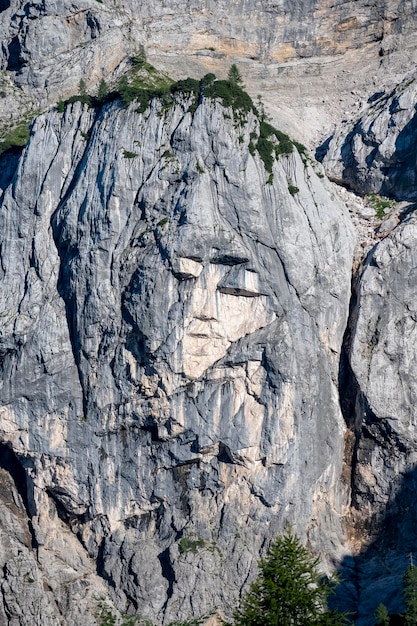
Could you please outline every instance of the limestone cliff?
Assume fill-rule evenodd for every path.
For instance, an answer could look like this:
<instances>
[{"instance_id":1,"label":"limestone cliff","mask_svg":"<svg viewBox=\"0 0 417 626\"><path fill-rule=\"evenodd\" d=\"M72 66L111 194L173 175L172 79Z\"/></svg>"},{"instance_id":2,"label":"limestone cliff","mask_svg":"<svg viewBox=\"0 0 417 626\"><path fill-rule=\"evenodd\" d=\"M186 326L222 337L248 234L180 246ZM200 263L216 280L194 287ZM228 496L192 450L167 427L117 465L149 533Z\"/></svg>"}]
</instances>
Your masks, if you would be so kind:
<instances>
[{"instance_id":1,"label":"limestone cliff","mask_svg":"<svg viewBox=\"0 0 417 626\"><path fill-rule=\"evenodd\" d=\"M256 563L269 541L289 523L321 559L324 570L339 569L345 579L338 602L356 613L358 626L366 626L380 600L392 611L402 611L399 589L409 553L415 551L415 337L415 194L415 1L293 2L156 1L150 5L129 1L0 1L1 54L0 137L37 114L27 147L4 152L0 158L0 569L0 625L101 624L109 613L122 625L124 611L163 624L219 610L229 615L256 570ZM269 126L260 109L224 106L219 98L176 90L174 96L126 106L113 95L106 104L54 106L56 101L76 93L81 77L93 93L102 77L113 87L143 46L149 58L177 78L214 71L222 75L237 60L250 93L261 93L275 124L314 144L332 135L317 151L330 178L362 195L373 191L407 203L389 204L391 215L329 182L309 152Z\"/></svg>"},{"instance_id":2,"label":"limestone cliff","mask_svg":"<svg viewBox=\"0 0 417 626\"><path fill-rule=\"evenodd\" d=\"M364 588L359 595L359 624L366 624L375 607L375 596L380 596L392 611L402 611L402 599L398 589L410 552L414 552L416 544L415 525L416 508L415 485L416 448L415 425L415 372L416 352L415 319L416 283L414 277L417 265L415 257L417 231L415 214L411 214L369 253L358 282L357 302L354 311L350 357L351 368L356 387L356 409L354 413L356 442L353 458L352 490L353 494L352 510L356 540L368 547L358 562L358 572Z\"/></svg>"},{"instance_id":3,"label":"limestone cliff","mask_svg":"<svg viewBox=\"0 0 417 626\"><path fill-rule=\"evenodd\" d=\"M128 58L143 45L153 63L178 79L188 75L201 76L209 70L223 76L232 62L239 62L247 85L253 96L261 92L275 120L298 137L312 144L325 132L362 107L369 95L398 82L416 63L416 19L415 2L410 0L304 0L298 3L291 0L192 0L156 0L150 4L133 0L6 0L0 4L0 30L1 34L0 65L3 71L0 98L0 120L8 125L11 115L17 119L33 108L43 108L76 92L80 78L85 79L92 90L100 79L120 75ZM299 124L301 118L308 123Z\"/></svg>"},{"instance_id":4,"label":"limestone cliff","mask_svg":"<svg viewBox=\"0 0 417 626\"><path fill-rule=\"evenodd\" d=\"M95 110L75 104L39 117L1 202L2 263L1 340L2 360L1 439L25 473L22 487L34 545L41 556L57 550L67 535L59 519L77 536L86 558L95 560L98 574L107 582L118 607L147 616L160 623L233 606L246 580L253 575L260 548L288 522L326 558L336 558L343 540L339 519L346 496L340 488L344 427L337 396L338 359L348 310L353 231L344 209L308 158L294 151L275 160L270 177L257 153L247 148L259 133L259 121L253 113L237 119L216 100L206 99L191 113L188 97L180 96L168 109L158 99L141 115L133 103L126 111L118 101ZM53 618L69 624L62 598L89 613L89 582L79 594L63 594L66 578L57 574L45 558L37 567L54 594ZM4 612L10 615L5 593L19 575L13 565L18 547L2 556L9 580L2 587ZM33 623L43 623L41 607Z\"/></svg>"},{"instance_id":5,"label":"limestone cliff","mask_svg":"<svg viewBox=\"0 0 417 626\"><path fill-rule=\"evenodd\" d=\"M355 560L346 559L344 574L348 580L355 576L359 582L355 590L345 589L346 606L358 611L357 624L367 624L375 608L375 597L382 598L393 612L403 610L400 582L410 554L415 551L415 468L416 462L414 380L413 372L416 357L415 322L415 274L416 221L415 214L416 184L415 151L416 140L415 113L417 98L414 70L391 91L375 93L364 111L351 122L342 124L333 135L318 151L329 177L360 194L368 194L376 219L376 232L365 248L367 253L355 276L355 287L345 344L346 358L344 362L345 416L353 434L352 463L352 497L351 522L352 544L358 545L358 556Z\"/></svg>"},{"instance_id":6,"label":"limestone cliff","mask_svg":"<svg viewBox=\"0 0 417 626\"><path fill-rule=\"evenodd\" d=\"M403 200L416 200L417 194L415 159L417 86L414 72L389 93L378 92L371 98L366 110L349 124L341 126L329 142L322 160L329 175L336 180L348 185L359 193L377 193Z\"/></svg>"}]
</instances>

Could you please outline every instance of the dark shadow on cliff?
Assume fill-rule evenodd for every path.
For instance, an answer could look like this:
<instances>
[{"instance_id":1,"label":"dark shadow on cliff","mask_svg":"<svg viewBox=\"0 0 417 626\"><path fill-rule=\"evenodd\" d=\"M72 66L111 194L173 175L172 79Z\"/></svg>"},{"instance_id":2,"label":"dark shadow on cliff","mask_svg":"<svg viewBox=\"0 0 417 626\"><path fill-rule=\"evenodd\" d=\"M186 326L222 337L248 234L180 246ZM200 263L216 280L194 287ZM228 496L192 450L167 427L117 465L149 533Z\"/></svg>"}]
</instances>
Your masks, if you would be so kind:
<instances>
[{"instance_id":1,"label":"dark shadow on cliff","mask_svg":"<svg viewBox=\"0 0 417 626\"><path fill-rule=\"evenodd\" d=\"M404 623L399 616L405 609L402 596L403 576L410 561L410 553L417 557L417 467L398 477L398 489L393 488L393 495L384 509L378 512L378 500L372 501L372 494L369 499L369 510L374 511L371 515L366 515L364 493L361 494L361 508L353 508L352 523L350 533L353 542L360 541L367 545L354 557L346 556L338 571L341 582L331 602L331 606L350 613L358 626L371 626L375 623L374 614L379 603L385 604L390 614L398 615L390 621L391 625ZM368 438L370 450L374 442L370 432L363 431L362 435L364 439ZM399 450L398 454L408 454L403 450Z\"/></svg>"},{"instance_id":2,"label":"dark shadow on cliff","mask_svg":"<svg viewBox=\"0 0 417 626\"><path fill-rule=\"evenodd\" d=\"M14 483L15 487L21 498L27 515L28 523L28 528L31 536L33 548L39 547L33 530L32 521L33 516L36 515L36 507L34 499L34 485L27 470L28 468L32 468L32 462L30 457L25 458L21 458L15 453L13 449L4 443L0 443L0 468L7 471Z\"/></svg>"},{"instance_id":3,"label":"dark shadow on cliff","mask_svg":"<svg viewBox=\"0 0 417 626\"><path fill-rule=\"evenodd\" d=\"M335 181L362 195L375 192L398 201L417 201L417 166L415 157L417 140L417 103L414 114L397 136L393 154L388 159L380 154L380 143L373 138L372 134L362 127L362 121L358 120L352 129L346 135L340 149L338 157L343 165L343 171L340 180ZM366 171L356 157L353 147L354 140L358 135L368 152L365 160L367 168ZM322 162L327 154L333 136L327 139L316 149L315 156L318 161ZM393 98L389 106L391 117L402 109L397 98ZM383 174L384 179L379 189L373 171L378 170ZM388 107L388 100L392 97L392 93L382 97L387 100L386 106ZM393 116L390 121L394 124Z\"/></svg>"},{"instance_id":4,"label":"dark shadow on cliff","mask_svg":"<svg viewBox=\"0 0 417 626\"><path fill-rule=\"evenodd\" d=\"M394 154L391 158L389 164L381 169L386 178L381 188L381 195L392 197L398 200L408 200L413 201L417 199L417 177L416 154L417 132L417 104L414 106L415 112L413 116L398 135L395 144L395 150ZM396 100L394 100L391 107L395 113L395 104Z\"/></svg>"},{"instance_id":5,"label":"dark shadow on cliff","mask_svg":"<svg viewBox=\"0 0 417 626\"><path fill-rule=\"evenodd\" d=\"M355 430L355 408L356 402L359 392L359 387L350 364L349 355L353 333L355 328L358 311L357 306L357 298L358 280L357 273L353 273L351 281L351 296L349 306L348 322L346 326L342 343L339 365L338 382L341 410L347 426L350 430Z\"/></svg>"},{"instance_id":6,"label":"dark shadow on cliff","mask_svg":"<svg viewBox=\"0 0 417 626\"><path fill-rule=\"evenodd\" d=\"M324 159L328 151L331 142L334 136L334 134L330 135L325 141L316 148L315 153L315 159L321 163Z\"/></svg>"},{"instance_id":7,"label":"dark shadow on cliff","mask_svg":"<svg viewBox=\"0 0 417 626\"><path fill-rule=\"evenodd\" d=\"M0 155L0 189L5 190L12 182L16 172L18 166L19 160L23 150L23 147L16 146L4 152Z\"/></svg>"}]
</instances>

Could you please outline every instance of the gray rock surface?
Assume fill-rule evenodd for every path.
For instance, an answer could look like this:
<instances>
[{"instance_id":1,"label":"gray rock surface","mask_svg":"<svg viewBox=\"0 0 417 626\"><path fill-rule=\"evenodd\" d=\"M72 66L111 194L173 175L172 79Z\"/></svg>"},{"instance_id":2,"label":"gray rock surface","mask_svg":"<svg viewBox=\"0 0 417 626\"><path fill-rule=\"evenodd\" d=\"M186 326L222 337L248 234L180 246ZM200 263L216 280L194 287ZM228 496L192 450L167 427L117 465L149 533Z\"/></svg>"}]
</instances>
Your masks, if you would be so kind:
<instances>
[{"instance_id":1,"label":"gray rock surface","mask_svg":"<svg viewBox=\"0 0 417 626\"><path fill-rule=\"evenodd\" d=\"M416 338L414 332L415 285L414 276L416 262L414 256L416 229L415 205L408 202L392 203L384 212L382 200L376 196L370 200L379 215L373 238L365 234L367 256L357 271L355 291L345 344L350 372L344 380L340 392L345 401L345 416L352 433L352 459L349 477L352 487L352 500L347 522L351 545L356 557L343 560L342 575L348 582L341 591L341 604L348 610L358 611L356 625L366 626L381 600L393 612L403 612L402 577L416 546L415 519L417 507L415 492L416 445L414 432L415 396L413 371L416 354ZM416 199L415 141L415 110L417 99L415 76L414 72L389 93L379 95L356 120L339 128L330 142L323 162L327 175L361 194L371 193L411 201Z\"/></svg>"},{"instance_id":2,"label":"gray rock surface","mask_svg":"<svg viewBox=\"0 0 417 626\"><path fill-rule=\"evenodd\" d=\"M107 610L121 626L125 610L162 624L219 609L228 614L255 573L258 556L288 522L321 559L325 571L341 564L344 607L358 612L357 626L366 626L381 600L393 611L401 611L401 577L417 542L414 413L416 223L412 205L399 204L378 218L377 206L327 182L318 165L295 152L274 162L272 181L257 153L253 157L247 147L259 124L252 114L243 126L218 104L206 99L193 116L182 98L170 109L156 102L142 115L115 102L95 111L78 104L37 117L23 155L10 153L0 158L0 568L0 624L101 624ZM149 4L123 0L6 1L0 4L0 137L18 121L76 92L82 77L93 92L102 76L113 84L142 44L151 61L177 79L213 71L222 77L236 61L251 94L261 94L276 125L313 146L336 129L323 162L329 177L361 194L374 193L415 201L416 7L412 1L322 2L158 1ZM347 322L352 262L357 281Z\"/></svg>"},{"instance_id":3,"label":"gray rock surface","mask_svg":"<svg viewBox=\"0 0 417 626\"><path fill-rule=\"evenodd\" d=\"M370 104L364 113L350 124L344 125L336 132L329 144L327 152L323 160L323 164L329 176L336 181L346 184L359 193L375 193L396 198L400 200L417 200L417 175L415 163L415 147L417 135L416 109L417 97L417 83L414 74L400 84L391 92L381 96L374 102Z\"/></svg>"},{"instance_id":4,"label":"gray rock surface","mask_svg":"<svg viewBox=\"0 0 417 626\"><path fill-rule=\"evenodd\" d=\"M78 104L38 117L13 177L2 196L0 213L2 296L0 303L2 367L0 421L1 441L12 449L25 473L24 488L34 541L50 557L37 561L32 580L54 577L58 590L65 584L64 575L53 570L56 557L72 567L73 549L62 556L61 545L69 531L86 561L92 559L119 609L146 616L161 624L221 608L228 612L255 571L256 562L266 543L290 522L329 567L342 556L344 537L339 519L348 495L340 480L345 425L339 407L337 384L339 355L348 312L354 234L348 216L330 186L296 150L274 162L271 182L261 160L247 151L251 133L258 133L258 120L251 114L242 126L218 103L205 99L193 115L188 110L189 102L181 98L168 110L155 100L144 114L137 113L135 104L125 111L116 101L96 112ZM87 597L68 592L68 606L92 614ZM51 620L75 623L45 595ZM3 594L3 612L11 610L7 584ZM54 602L60 603L60 593L53 588ZM47 543L57 533L57 545Z\"/></svg>"},{"instance_id":5,"label":"gray rock surface","mask_svg":"<svg viewBox=\"0 0 417 626\"><path fill-rule=\"evenodd\" d=\"M0 118L6 125L39 105L41 109L76 92L80 78L85 79L91 91L98 85L100 78L110 79L121 71L127 57L144 45L150 59L176 79L189 75L201 76L210 70L223 77L232 62L238 62L251 95L262 94L274 119L291 134L312 146L318 138L362 108L368 97L397 83L416 64L416 14L414 1L396 0L353 0L338 2L327 0L280 1L202 0L156 0L150 4L133 0L9 0L0 14L2 81L11 76L14 86L2 91L9 95L0 98Z\"/></svg>"},{"instance_id":6,"label":"gray rock surface","mask_svg":"<svg viewBox=\"0 0 417 626\"><path fill-rule=\"evenodd\" d=\"M358 610L356 625L365 626L380 602L384 602L391 612L402 612L402 578L416 545L415 521L417 508L415 482L417 451L415 432L415 402L416 386L414 374L417 352L415 312L416 290L415 280L417 223L415 214L411 214L371 251L359 273L356 304L353 309L349 359L352 370L351 390L354 394L350 425L356 436L352 458L352 503L350 526L352 548L356 546L357 558L353 561L346 559L342 577L351 580L353 571L358 583L354 592L345 587L342 599L346 608Z\"/></svg>"},{"instance_id":7,"label":"gray rock surface","mask_svg":"<svg viewBox=\"0 0 417 626\"><path fill-rule=\"evenodd\" d=\"M363 264L356 268L355 289L345 341L347 361L342 360L340 393L349 430L351 463L346 475L352 486L351 506L346 521L354 557L345 557L340 574L346 581L341 590L339 600L344 609L356 612L356 626L367 626L379 602L384 602L392 613L401 613L404 609L401 590L403 574L416 548L415 520L417 507L416 494L415 387L413 374L416 356L415 317L415 261L416 233L415 200L417 195L415 156L416 133L415 113L417 98L414 70L390 92L376 94L365 110L351 122L342 124L328 143L323 165L329 177L360 194L378 194L367 199L357 199L358 208L352 207L354 222L362 236ZM359 206L364 203L373 206L379 219L367 216ZM387 203L379 195L405 201ZM363 228L364 221L373 226L373 233Z\"/></svg>"},{"instance_id":8,"label":"gray rock surface","mask_svg":"<svg viewBox=\"0 0 417 626\"><path fill-rule=\"evenodd\" d=\"M26 496L19 493L20 484L14 482L10 475L17 469L9 466L10 473L4 469L0 469L0 561L2 572L0 587L0 624L16 626L24 625L51 626L67 624L76 624L95 625L106 600L115 618L118 614L110 602L107 585L96 574L94 561L88 558L87 554L71 531L57 517L55 506L49 506L43 513L50 523L43 526L43 538L41 546L34 539L34 521L29 519L25 504ZM2 448L2 464L11 454Z\"/></svg>"}]
</instances>

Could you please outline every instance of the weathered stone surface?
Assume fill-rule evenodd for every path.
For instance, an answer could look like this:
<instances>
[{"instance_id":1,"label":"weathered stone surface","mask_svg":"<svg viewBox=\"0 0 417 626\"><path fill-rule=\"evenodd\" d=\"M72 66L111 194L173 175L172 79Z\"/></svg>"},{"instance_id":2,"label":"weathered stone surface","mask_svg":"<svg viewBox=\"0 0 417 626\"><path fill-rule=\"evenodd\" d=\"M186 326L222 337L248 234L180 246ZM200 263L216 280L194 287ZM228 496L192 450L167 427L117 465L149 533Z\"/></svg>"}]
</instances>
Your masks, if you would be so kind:
<instances>
[{"instance_id":1,"label":"weathered stone surface","mask_svg":"<svg viewBox=\"0 0 417 626\"><path fill-rule=\"evenodd\" d=\"M347 416L355 436L352 459L352 506L349 522L352 534L352 545L356 547L358 554L354 560L345 559L342 577L348 580L356 578L357 584L344 586L340 600L346 609L358 611L356 624L365 626L381 600L393 612L401 612L403 608L401 589L403 575L416 544L415 517L417 506L415 495L416 444L414 431L415 409L415 383L413 374L416 356L415 317L415 272L416 222L413 204L400 203L376 228L376 236L384 240L376 243L358 272L357 301L353 307L348 338L352 374L349 393L354 395ZM341 128L330 142L323 164L330 176L361 193L378 193L399 199L416 200L415 141L415 109L417 98L415 79L413 74L388 94L382 94L369 104L367 111L352 123Z\"/></svg>"},{"instance_id":2,"label":"weathered stone surface","mask_svg":"<svg viewBox=\"0 0 417 626\"><path fill-rule=\"evenodd\" d=\"M0 213L2 240L1 348L2 352L1 440L12 447L31 481L30 515L36 541L53 559L59 546L48 544L57 515L75 533L109 587L118 606L152 618L159 624L220 608L229 612L246 581L254 574L256 561L265 543L289 522L328 562L341 556L343 537L339 517L347 498L340 484L344 427L337 395L338 359L347 316L354 234L342 204L297 151L274 162L271 182L261 160L247 151L251 133L258 132L258 121L250 114L246 124L238 126L218 103L205 99L192 116L182 99L166 110L156 100L144 115L111 103L97 113L77 104L38 118L10 185L4 191ZM50 567L46 558L37 565L49 575ZM79 600L80 611L87 611L85 600Z\"/></svg>"},{"instance_id":3,"label":"weathered stone surface","mask_svg":"<svg viewBox=\"0 0 417 626\"><path fill-rule=\"evenodd\" d=\"M351 595L347 587L341 595L345 608L358 610L357 624L365 626L379 603L384 602L391 612L402 612L402 578L416 544L415 519L417 507L415 484L415 468L417 460L417 449L415 433L415 405L416 385L414 376L417 344L415 315L416 287L414 275L417 264L416 252L417 218L412 213L370 252L360 273L357 300L352 315L350 358L353 376L351 382L356 390L354 411L350 414L351 424L356 436L352 464L352 506L350 522L352 535L352 544L356 546L358 555L355 561L346 560L342 576L348 580L355 576L357 581L356 589Z\"/></svg>"},{"instance_id":4,"label":"weathered stone surface","mask_svg":"<svg viewBox=\"0 0 417 626\"><path fill-rule=\"evenodd\" d=\"M352 344L351 361L353 371L366 401L367 407L363 410L366 416L375 416L377 424L382 424L407 446L414 447L413 426L415 383L412 373L416 356L415 352L414 321L415 282L413 276L417 264L415 256L416 221L415 216L411 216L395 229L392 234L379 244L368 260L360 280L360 288L358 302L358 312ZM377 479L387 481L383 491L388 495L389 478L386 473ZM402 462L413 463L411 456Z\"/></svg>"},{"instance_id":5,"label":"weathered stone surface","mask_svg":"<svg viewBox=\"0 0 417 626\"><path fill-rule=\"evenodd\" d=\"M350 124L339 129L330 142L323 163L329 176L338 181L348 185L361 194L373 192L403 200L415 200L417 196L417 177L415 163L415 149L417 133L416 115L417 97L417 83L414 75L399 85L390 93L377 98L360 117Z\"/></svg>"},{"instance_id":6,"label":"weathered stone surface","mask_svg":"<svg viewBox=\"0 0 417 626\"><path fill-rule=\"evenodd\" d=\"M100 611L100 603L105 599L110 605L107 587L95 572L95 563L87 557L86 552L75 537L58 518L54 507L45 495L42 516L49 522L42 526L42 530L34 532L36 522L28 517L27 503L25 507L26 494L18 492L22 485L14 482L8 470L0 469L0 563L2 571L2 577L0 585L0 624L17 626L26 625L52 626L71 624L85 624L89 626L97 623L96 618ZM12 464L5 463L5 459L10 459L10 452L2 448L1 453L2 466L8 465L8 469L19 476ZM35 534L39 537L43 533L42 545L38 545L34 539ZM113 613L116 617L118 612L113 608Z\"/></svg>"},{"instance_id":7,"label":"weathered stone surface","mask_svg":"<svg viewBox=\"0 0 417 626\"><path fill-rule=\"evenodd\" d=\"M271 185L261 161L247 152L250 134L259 128L253 116L239 129L220 106L206 100L192 116L185 100L168 110L155 102L143 116L110 103L97 112L78 105L37 118L27 151L1 157L0 436L17 456L10 467L1 448L0 624L100 624L100 599L111 595L119 608L148 616L159 625L222 607L228 614L267 542L289 521L329 567L342 557L346 608L359 610L358 624L366 625L381 599L394 611L402 610L399 590L409 551L415 551L415 536L414 311L415 220L410 206L398 205L382 222L364 201L321 180L319 167L304 162L296 152L275 162ZM374 192L415 201L415 105L416 3L402 0L362 2L191 2L75 1L67 2L10 0L0 4L1 53L0 132L38 106L44 107L77 91L81 77L93 91L101 77L114 81L142 43L151 61L177 78L213 71L223 76L232 62L237 62L250 92L262 95L276 123L310 142L346 119L331 141L323 164L330 176L361 193ZM354 236L342 203L347 202L359 237L354 269L375 244L358 273L358 302L354 300L345 345L349 364L338 357L346 324ZM338 402L352 431L346 434Z\"/></svg>"},{"instance_id":8,"label":"weathered stone surface","mask_svg":"<svg viewBox=\"0 0 417 626\"><path fill-rule=\"evenodd\" d=\"M10 0L9 6L0 13L1 50L0 64L13 78L16 90L6 99L0 97L0 120L24 114L24 105L16 107L26 93L33 102L25 107L47 106L76 92L80 78L84 78L92 91L102 78L110 79L120 72L127 57L135 53L140 43L144 45L150 58L175 78L182 78L187 75L201 76L210 70L224 77L232 62L238 62L247 85L253 96L261 92L274 118L299 138L312 144L324 133L362 107L370 95L394 85L416 64L416 21L415 2L402 0L342 1L327 0L295 2L291 0L254 0L250 2L238 0L176 0L139 3L134 0L60 0Z\"/></svg>"}]
</instances>

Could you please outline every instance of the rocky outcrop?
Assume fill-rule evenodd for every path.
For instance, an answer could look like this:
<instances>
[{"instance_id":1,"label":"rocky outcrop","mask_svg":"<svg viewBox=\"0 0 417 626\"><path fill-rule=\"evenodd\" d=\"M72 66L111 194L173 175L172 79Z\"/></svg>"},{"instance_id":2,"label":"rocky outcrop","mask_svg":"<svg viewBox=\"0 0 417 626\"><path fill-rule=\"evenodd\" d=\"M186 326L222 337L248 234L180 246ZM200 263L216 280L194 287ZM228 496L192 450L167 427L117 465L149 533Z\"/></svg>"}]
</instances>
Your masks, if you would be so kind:
<instances>
[{"instance_id":1,"label":"rocky outcrop","mask_svg":"<svg viewBox=\"0 0 417 626\"><path fill-rule=\"evenodd\" d=\"M49 519L49 524L35 530L28 509L28 494L24 484L31 479L24 476L25 472L17 459L11 462L13 452L1 446L0 490L0 561L2 572L0 588L0 623L14 626L27 624L55 626L63 624L85 624L90 626L100 623L99 617L107 610L117 617L118 613L109 599L107 586L96 573L96 564L89 558L77 539L57 516L55 507L51 506L42 513ZM35 536L39 537L42 532L42 543L37 542Z\"/></svg>"},{"instance_id":2,"label":"rocky outcrop","mask_svg":"<svg viewBox=\"0 0 417 626\"><path fill-rule=\"evenodd\" d=\"M141 115L135 103L125 110L117 100L95 111L77 103L38 118L9 185L5 183L0 212L2 293L1 327L2 377L0 418L1 440L13 453L23 475L33 545L57 558L57 547L47 543L57 528L82 546L84 560L91 559L120 609L147 616L159 624L221 608L229 612L246 582L253 576L259 554L266 542L288 523L326 559L339 558L343 539L339 516L347 497L340 482L344 428L337 395L338 359L347 316L354 234L343 207L307 157L294 150L274 161L270 177L256 151L247 149L259 134L259 122L252 112L243 119L214 100L204 99L193 113L187 96L179 96L171 107L157 100ZM66 580L45 560L36 563L40 575L62 587ZM70 623L57 595L52 609L63 623ZM72 595L87 616L87 596ZM13 571L13 554L3 556L6 570ZM10 615L7 600L3 589L3 611ZM69 568L70 551L61 557Z\"/></svg>"},{"instance_id":3,"label":"rocky outcrop","mask_svg":"<svg viewBox=\"0 0 417 626\"><path fill-rule=\"evenodd\" d=\"M402 579L416 545L415 518L417 507L415 486L416 446L414 422L415 418L415 384L413 370L416 357L415 322L415 282L413 278L415 263L416 216L411 213L382 241L371 250L359 272L355 302L352 311L348 339L350 378L345 388L351 395L351 401L345 412L350 426L355 435L352 458L352 505L348 522L351 543L357 556L353 559L348 556L344 561L341 575L345 582L340 592L340 605L356 614L356 625L361 626L368 624L379 603L384 602L391 613L403 612Z\"/></svg>"},{"instance_id":4,"label":"rocky outcrop","mask_svg":"<svg viewBox=\"0 0 417 626\"><path fill-rule=\"evenodd\" d=\"M416 119L417 85L414 75L409 77L388 94L377 93L365 112L351 124L342 126L327 144L323 162L329 176L362 194L369 193L376 193L402 200L415 200L417 196L417 177L415 163L415 150L417 126Z\"/></svg>"},{"instance_id":5,"label":"rocky outcrop","mask_svg":"<svg viewBox=\"0 0 417 626\"><path fill-rule=\"evenodd\" d=\"M348 581L340 595L340 601L346 610L357 611L356 625L365 626L379 603L384 602L392 613L402 611L402 577L416 546L415 525L416 500L415 488L416 443L414 433L414 388L413 369L416 353L414 310L415 290L414 283L416 222L415 205L409 202L391 203L377 195L369 198L379 218L371 249L368 241L364 249L367 254L355 277L355 290L345 342L347 361L342 361L341 394L346 420L353 433L352 452L352 506L348 521L351 544L357 552L356 559L345 558L341 577ZM367 110L352 123L342 125L327 144L323 164L330 177L361 194L378 194L399 200L414 201L416 196L415 143L415 110L417 99L415 76L411 75L388 94L378 93L368 104Z\"/></svg>"},{"instance_id":6,"label":"rocky outcrop","mask_svg":"<svg viewBox=\"0 0 417 626\"><path fill-rule=\"evenodd\" d=\"M379 209L334 188L304 152L278 145L271 170L261 158L260 123L253 110L244 116L201 93L197 103L184 94L153 103L141 113L116 101L91 109L78 103L36 117L27 149L3 154L0 160L0 370L0 568L0 624L100 624L108 611L123 625L122 610L163 624L216 610L230 611L254 574L259 553L288 522L330 570L341 562L345 608L358 612L358 626L366 624L381 600L393 611L402 611L399 589L409 553L415 550L414 330L414 207L399 205L380 227ZM103 76L113 86L143 45L149 58L175 78L215 71L222 76L236 60L251 93L261 93L273 118L309 141L346 119L320 154L329 177L360 194L376 193L414 202L416 195L414 142L416 90L414 75L416 32L414 2L342 2L154 2L151 7L128 0L59 2L8 0L0 3L2 40L0 102L1 136L19 119L27 121L36 110L76 92L82 77L92 93ZM354 236L344 204L349 203L360 239L355 255L355 289L347 322Z\"/></svg>"}]
</instances>

